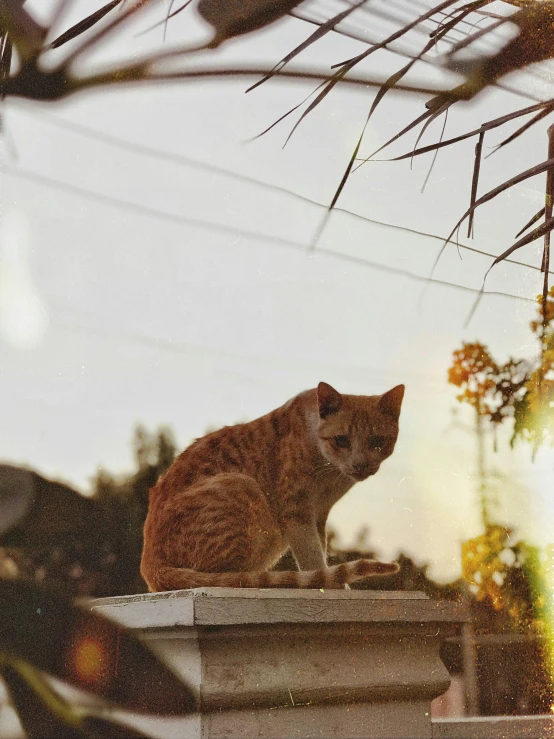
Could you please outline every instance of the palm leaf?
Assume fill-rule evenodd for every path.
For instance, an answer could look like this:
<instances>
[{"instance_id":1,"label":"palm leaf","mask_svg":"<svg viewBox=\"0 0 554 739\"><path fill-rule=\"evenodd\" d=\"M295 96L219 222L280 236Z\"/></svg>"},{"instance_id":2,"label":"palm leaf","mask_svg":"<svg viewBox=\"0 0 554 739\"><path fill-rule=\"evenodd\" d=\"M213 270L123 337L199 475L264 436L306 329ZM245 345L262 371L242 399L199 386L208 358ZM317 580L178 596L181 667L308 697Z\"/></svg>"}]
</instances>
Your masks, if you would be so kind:
<instances>
[{"instance_id":1,"label":"palm leaf","mask_svg":"<svg viewBox=\"0 0 554 739\"><path fill-rule=\"evenodd\" d=\"M475 2L471 2L464 6L455 9L446 17L452 19L450 20L445 19L435 30L430 33L430 37L434 38L445 35L459 24L466 16L490 2L492 0L475 0ZM453 14L457 14L453 18Z\"/></svg>"},{"instance_id":2,"label":"palm leaf","mask_svg":"<svg viewBox=\"0 0 554 739\"><path fill-rule=\"evenodd\" d=\"M445 241L435 260L431 270L431 276L433 275L437 265L446 247L451 240L454 234L460 227L464 220L479 206L491 200L503 192L526 179L546 171L550 168L554 167L554 157L533 167L506 181L477 199L464 214L456 224ZM512 251L522 245L518 241L516 246L512 247ZM503 255L499 260L506 256ZM529 244L529 241L524 242Z\"/></svg>"},{"instance_id":3,"label":"palm leaf","mask_svg":"<svg viewBox=\"0 0 554 739\"><path fill-rule=\"evenodd\" d=\"M49 48L57 48L77 37L91 28L113 9L121 4L122 0L112 0L104 6L70 28L55 39L49 44Z\"/></svg>"},{"instance_id":4,"label":"palm leaf","mask_svg":"<svg viewBox=\"0 0 554 739\"><path fill-rule=\"evenodd\" d=\"M302 0L224 0L199 0L196 9L203 19L211 25L214 31L214 37L209 46L213 48L231 38L258 30L287 15L290 10L299 5Z\"/></svg>"},{"instance_id":5,"label":"palm leaf","mask_svg":"<svg viewBox=\"0 0 554 739\"><path fill-rule=\"evenodd\" d=\"M554 228L554 217L551 217L530 233L520 239L498 256L492 263L491 268L499 263L508 257L517 250L526 245L550 233Z\"/></svg>"},{"instance_id":6,"label":"palm leaf","mask_svg":"<svg viewBox=\"0 0 554 739\"><path fill-rule=\"evenodd\" d=\"M550 2L534 2L526 5L509 17L509 21L519 27L519 33L492 57L484 56L472 60L467 68L467 78L464 83L445 93L440 94L427 103L427 107L434 107L448 100L453 102L463 99L471 99L487 87L493 84L503 76L532 64L550 59L554 56L554 5Z\"/></svg>"},{"instance_id":7,"label":"palm leaf","mask_svg":"<svg viewBox=\"0 0 554 739\"><path fill-rule=\"evenodd\" d=\"M547 105L529 121L520 127L513 133L496 146L492 152L486 156L487 158L498 151L501 148L512 142L535 124L551 113L554 109L554 102Z\"/></svg>"},{"instance_id":8,"label":"palm leaf","mask_svg":"<svg viewBox=\"0 0 554 739\"><path fill-rule=\"evenodd\" d=\"M545 207L543 207L530 219L516 235L516 238L522 234L544 216L545 212Z\"/></svg>"},{"instance_id":9,"label":"palm leaf","mask_svg":"<svg viewBox=\"0 0 554 739\"><path fill-rule=\"evenodd\" d=\"M421 155L468 139L472 137L501 126L508 122L524 115L530 114L547 106L554 106L554 101L544 101L513 112L492 120L471 131L441 142L428 145L392 158L387 161L399 161ZM373 153L370 158L389 145L414 126L410 125ZM422 121L421 115L416 122Z\"/></svg>"},{"instance_id":10,"label":"palm leaf","mask_svg":"<svg viewBox=\"0 0 554 739\"><path fill-rule=\"evenodd\" d=\"M424 192L429 180L437 158L439 152L436 148L433 158L426 176L420 191L422 193ZM439 143L443 139L447 123L448 117L449 107L446 107L444 120L439 140Z\"/></svg>"},{"instance_id":11,"label":"palm leaf","mask_svg":"<svg viewBox=\"0 0 554 739\"><path fill-rule=\"evenodd\" d=\"M88 708L70 704L59 694L36 668L29 664L0 653L0 673L8 690L22 726L29 739L111 739L142 739L147 735L135 729L110 719Z\"/></svg>"},{"instance_id":12,"label":"palm leaf","mask_svg":"<svg viewBox=\"0 0 554 739\"><path fill-rule=\"evenodd\" d=\"M265 82L275 75L275 73L281 69L290 61L312 44L336 28L336 26L368 0L360 0L358 3L354 4L321 24L308 38L279 61L271 71L247 89L246 92L249 92Z\"/></svg>"},{"instance_id":13,"label":"palm leaf","mask_svg":"<svg viewBox=\"0 0 554 739\"><path fill-rule=\"evenodd\" d=\"M482 156L482 152L485 132L481 132L479 135L478 141L475 148L475 154L470 203L471 212L468 219L468 229L467 236L469 238L474 236L474 223L475 205L477 197L477 192Z\"/></svg>"},{"instance_id":14,"label":"palm leaf","mask_svg":"<svg viewBox=\"0 0 554 739\"><path fill-rule=\"evenodd\" d=\"M40 51L46 34L46 29L33 18L23 6L23 0L17 2L6 0L1 0L0 5L0 31L2 35L8 34L10 41L16 48L21 58L25 62L36 57Z\"/></svg>"},{"instance_id":15,"label":"palm leaf","mask_svg":"<svg viewBox=\"0 0 554 739\"><path fill-rule=\"evenodd\" d=\"M286 118L301 107L313 95L322 87L327 84L327 80L325 80L322 82L299 103L290 109L276 120L269 126L258 134L251 138L250 140L254 140L266 134Z\"/></svg>"},{"instance_id":16,"label":"palm leaf","mask_svg":"<svg viewBox=\"0 0 554 739\"><path fill-rule=\"evenodd\" d=\"M387 47L387 46L400 38L421 23L430 18L437 13L454 4L458 0L445 0L443 2L423 14L413 21L407 24L397 31L391 34L382 41L374 45L357 56L333 66L346 66L351 69L356 64L370 56L374 52Z\"/></svg>"},{"instance_id":17,"label":"palm leaf","mask_svg":"<svg viewBox=\"0 0 554 739\"><path fill-rule=\"evenodd\" d=\"M359 164L357 165L356 170L364 164L368 162L378 153L403 136L418 125L420 123L425 120L435 116L435 112L427 110L412 121L405 127L367 157L361 160ZM414 150L413 155L415 156L418 152ZM407 155L400 158L406 158L411 155ZM427 147L428 151L433 149ZM437 148L435 144L432 148Z\"/></svg>"},{"instance_id":18,"label":"palm leaf","mask_svg":"<svg viewBox=\"0 0 554 739\"><path fill-rule=\"evenodd\" d=\"M549 278L550 252L550 230L547 230L544 236L543 256L541 270L544 274L542 298L543 332L548 324L548 308ZM545 223L552 219L554 192L554 169L550 168L546 174L545 207ZM548 127L548 158L554 158L554 126ZM542 372L540 378L542 381Z\"/></svg>"},{"instance_id":19,"label":"palm leaf","mask_svg":"<svg viewBox=\"0 0 554 739\"><path fill-rule=\"evenodd\" d=\"M12 52L12 44L10 39L8 33L0 34L0 99L4 97L5 93L5 81L9 78L11 66Z\"/></svg>"},{"instance_id":20,"label":"palm leaf","mask_svg":"<svg viewBox=\"0 0 554 739\"><path fill-rule=\"evenodd\" d=\"M285 141L285 147L288 142L301 123L306 117L311 112L320 104L331 91L337 83L341 81L348 71L348 67L344 67L336 73L323 84L323 89L311 103L308 107L302 114L291 130Z\"/></svg>"},{"instance_id":21,"label":"palm leaf","mask_svg":"<svg viewBox=\"0 0 554 739\"><path fill-rule=\"evenodd\" d=\"M355 164L362 141L372 116L377 107L387 92L395 86L405 75L412 67L415 63L431 46L433 42L429 42L416 58L412 60L401 69L389 77L379 89L372 103L358 140L338 187L317 231L312 242L311 248L314 249L343 190Z\"/></svg>"},{"instance_id":22,"label":"palm leaf","mask_svg":"<svg viewBox=\"0 0 554 739\"><path fill-rule=\"evenodd\" d=\"M421 129L418 135L414 146L414 150L416 149L418 144L422 138L425 133L427 129L433 122L437 118L444 112L448 112L449 105L447 103L444 107L431 111L431 115L427 119ZM413 156L410 162L410 170L413 165ZM436 150L435 153L436 154L438 150Z\"/></svg>"}]
</instances>

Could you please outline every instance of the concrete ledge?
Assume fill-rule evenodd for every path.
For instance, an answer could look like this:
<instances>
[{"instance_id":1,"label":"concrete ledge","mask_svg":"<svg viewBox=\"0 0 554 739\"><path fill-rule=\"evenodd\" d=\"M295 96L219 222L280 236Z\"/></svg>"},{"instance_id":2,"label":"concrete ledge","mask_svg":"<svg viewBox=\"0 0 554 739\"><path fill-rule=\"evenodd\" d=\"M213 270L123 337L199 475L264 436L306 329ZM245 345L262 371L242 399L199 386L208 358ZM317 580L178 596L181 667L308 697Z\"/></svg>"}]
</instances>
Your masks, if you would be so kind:
<instances>
[{"instance_id":1,"label":"concrete ledge","mask_svg":"<svg viewBox=\"0 0 554 739\"><path fill-rule=\"evenodd\" d=\"M491 717L474 717L462 719L437 719L433 721L433 739L546 739L554 737L554 717L546 715L538 716L513 716Z\"/></svg>"},{"instance_id":2,"label":"concrete ledge","mask_svg":"<svg viewBox=\"0 0 554 739\"><path fill-rule=\"evenodd\" d=\"M200 588L195 589L100 599L89 603L92 609L101 609L102 613L117 620L121 617L129 628L164 628L182 626L280 623L395 622L426 623L438 621L445 623L460 622L460 610L457 604L430 600L424 593L414 592L267 589L263 590L224 588Z\"/></svg>"},{"instance_id":3,"label":"concrete ledge","mask_svg":"<svg viewBox=\"0 0 554 739\"><path fill-rule=\"evenodd\" d=\"M135 631L197 691L200 708L199 720L157 719L154 728L138 719L132 722L160 737L295 737L341 737L431 738L430 700L447 690L450 678L438 655L442 639L453 634L464 617L459 604L432 601L421 593L357 591L265 590L215 588L95 600L88 605Z\"/></svg>"}]
</instances>

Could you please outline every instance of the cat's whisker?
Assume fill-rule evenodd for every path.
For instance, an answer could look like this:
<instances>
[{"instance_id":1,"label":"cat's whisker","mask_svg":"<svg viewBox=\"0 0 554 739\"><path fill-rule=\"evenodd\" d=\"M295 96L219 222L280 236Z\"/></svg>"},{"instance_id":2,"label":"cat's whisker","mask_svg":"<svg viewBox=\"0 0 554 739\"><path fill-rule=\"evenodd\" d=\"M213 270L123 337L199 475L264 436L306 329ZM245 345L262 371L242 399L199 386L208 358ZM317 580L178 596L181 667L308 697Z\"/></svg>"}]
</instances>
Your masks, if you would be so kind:
<instances>
[{"instance_id":1,"label":"cat's whisker","mask_svg":"<svg viewBox=\"0 0 554 739\"><path fill-rule=\"evenodd\" d=\"M313 470L311 473L311 477L314 478L318 477L323 475L324 476L330 473L332 469L328 468L321 468L319 469Z\"/></svg>"},{"instance_id":2,"label":"cat's whisker","mask_svg":"<svg viewBox=\"0 0 554 739\"><path fill-rule=\"evenodd\" d=\"M316 479L320 480L324 478L328 477L337 472L340 474L340 470L333 466L328 466L330 467L320 468L315 470L312 474L312 479Z\"/></svg>"},{"instance_id":3,"label":"cat's whisker","mask_svg":"<svg viewBox=\"0 0 554 739\"><path fill-rule=\"evenodd\" d=\"M315 472L316 471L322 469L326 469L333 468L334 466L330 461L326 460L325 461L318 464L313 468Z\"/></svg>"},{"instance_id":4,"label":"cat's whisker","mask_svg":"<svg viewBox=\"0 0 554 739\"><path fill-rule=\"evenodd\" d=\"M323 464L313 468L314 473L330 471L330 470L334 469L334 466L329 463L330 464Z\"/></svg>"}]
</instances>

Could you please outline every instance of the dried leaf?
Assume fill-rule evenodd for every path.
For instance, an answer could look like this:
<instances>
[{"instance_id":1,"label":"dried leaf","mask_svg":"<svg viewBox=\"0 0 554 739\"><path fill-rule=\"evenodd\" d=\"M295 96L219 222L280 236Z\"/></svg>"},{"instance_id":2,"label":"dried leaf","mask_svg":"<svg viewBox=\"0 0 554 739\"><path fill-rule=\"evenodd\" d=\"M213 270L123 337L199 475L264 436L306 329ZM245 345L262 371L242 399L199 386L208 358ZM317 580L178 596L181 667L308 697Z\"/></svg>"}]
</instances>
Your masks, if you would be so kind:
<instances>
[{"instance_id":1,"label":"dried leaf","mask_svg":"<svg viewBox=\"0 0 554 739\"><path fill-rule=\"evenodd\" d=\"M369 115L372 115L375 109L388 90L395 87L396 85L414 65L418 61L430 50L441 36L439 35L425 45L421 52L400 70L392 75L388 79L379 90ZM433 115L429 117L427 121L424 125L418 137L414 148L417 148L417 144L427 128L432 122L444 110L440 110ZM385 146L394 140L392 138Z\"/></svg>"},{"instance_id":2,"label":"dried leaf","mask_svg":"<svg viewBox=\"0 0 554 739\"><path fill-rule=\"evenodd\" d=\"M89 36L75 49L66 57L63 64L66 69L78 58L85 52L95 46L107 36L112 33L119 27L128 22L131 17L136 14L145 10L150 4L150 0L133 0L126 9L122 7L122 11L94 33ZM119 0L121 4L125 0ZM119 73L122 72L120 67Z\"/></svg>"},{"instance_id":3,"label":"dried leaf","mask_svg":"<svg viewBox=\"0 0 554 739\"><path fill-rule=\"evenodd\" d=\"M527 4L516 13L510 16L510 22L520 27L519 34L494 56L488 60L483 72L486 84L490 83L511 72L537 62L552 58L554 54L554 5L550 2L534 2Z\"/></svg>"},{"instance_id":4,"label":"dried leaf","mask_svg":"<svg viewBox=\"0 0 554 739\"><path fill-rule=\"evenodd\" d=\"M550 244L550 231L546 231L544 238L543 256L541 270L544 274L542 298L543 332L545 331L548 324L548 315L547 306L549 287ZM552 219L554 194L554 169L551 168L547 170L546 178L545 199L545 223ZM548 127L548 158L554 158L554 126ZM542 375L538 376L542 379Z\"/></svg>"},{"instance_id":5,"label":"dried leaf","mask_svg":"<svg viewBox=\"0 0 554 739\"><path fill-rule=\"evenodd\" d=\"M438 155L438 149L436 149L431 163L425 179L421 188L420 192L423 193L428 183ZM449 107L447 107L445 111L445 116L439 140L439 144L443 140L448 118Z\"/></svg>"},{"instance_id":6,"label":"dried leaf","mask_svg":"<svg viewBox=\"0 0 554 739\"><path fill-rule=\"evenodd\" d=\"M140 739L147 736L135 729L110 720L90 709L69 703L60 695L55 690L39 671L29 664L0 654L0 673L6 685L22 726L27 736L33 739L52 737L59 739L131 739Z\"/></svg>"},{"instance_id":7,"label":"dried leaf","mask_svg":"<svg viewBox=\"0 0 554 739\"><path fill-rule=\"evenodd\" d=\"M434 262L430 275L432 276L441 257L446 247L450 242L454 234L459 228L463 222L476 208L492 199L509 188L531 177L546 171L550 168L554 167L554 158L533 167L506 181L477 199L473 205L467 210L454 227L445 241ZM538 237L534 237L524 242L521 239L511 250L497 259L499 261L514 250ZM546 231L541 232L546 234ZM493 265L498 262L495 261Z\"/></svg>"},{"instance_id":8,"label":"dried leaf","mask_svg":"<svg viewBox=\"0 0 554 739\"><path fill-rule=\"evenodd\" d=\"M361 166L369 161L378 153L410 131L423 121L434 116L434 111L429 111L427 110L411 122L404 128L367 157L365 158L357 165L356 170ZM433 144L433 148L437 147ZM400 158L408 158L404 156ZM413 153L416 155L417 151Z\"/></svg>"},{"instance_id":9,"label":"dried leaf","mask_svg":"<svg viewBox=\"0 0 554 739\"><path fill-rule=\"evenodd\" d=\"M486 273L483 280L482 285L476 297L472 307L464 324L464 328L467 328L473 317L480 303L485 291L486 280L491 268L488 269Z\"/></svg>"},{"instance_id":10,"label":"dried leaf","mask_svg":"<svg viewBox=\"0 0 554 739\"><path fill-rule=\"evenodd\" d=\"M423 14L413 21L407 24L397 31L393 33L379 43L374 45L357 56L350 59L335 66L348 66L351 68L361 61L365 59L377 50L382 49L403 36L418 25L439 12L454 4L458 0L446 0Z\"/></svg>"},{"instance_id":11,"label":"dried leaf","mask_svg":"<svg viewBox=\"0 0 554 739\"><path fill-rule=\"evenodd\" d=\"M311 45L329 32L334 30L338 24L354 11L364 4L368 0L360 0L358 3L354 4L323 23L303 42L292 51L280 60L270 72L261 79L247 89L246 92L249 92L271 78L279 70L283 68L286 64Z\"/></svg>"},{"instance_id":12,"label":"dried leaf","mask_svg":"<svg viewBox=\"0 0 554 739\"><path fill-rule=\"evenodd\" d=\"M497 257L494 259L492 266L494 266L510 256L516 250L540 238L554 229L554 216L543 223L543 224L529 234L523 237Z\"/></svg>"},{"instance_id":13,"label":"dried leaf","mask_svg":"<svg viewBox=\"0 0 554 739\"><path fill-rule=\"evenodd\" d=\"M175 0L171 0L167 11L166 16L163 22L163 40L165 44L167 36L167 28L169 20L173 15L173 7ZM179 12L183 11L189 5L192 0L188 0L185 4L178 9Z\"/></svg>"},{"instance_id":14,"label":"dried leaf","mask_svg":"<svg viewBox=\"0 0 554 739\"><path fill-rule=\"evenodd\" d=\"M443 112L448 111L448 105L442 106L444 107L431 112L432 113L428 118L419 133L414 146L414 151L422 138L424 134L427 129L436 118L440 116ZM410 169L412 169L413 163L413 156L410 161Z\"/></svg>"},{"instance_id":15,"label":"dried leaf","mask_svg":"<svg viewBox=\"0 0 554 739\"><path fill-rule=\"evenodd\" d=\"M275 121L269 126L261 132L250 139L250 140L254 140L266 134L283 120L303 105L316 92L322 87L327 84L327 79L314 90L299 103L282 115Z\"/></svg>"},{"instance_id":16,"label":"dried leaf","mask_svg":"<svg viewBox=\"0 0 554 739\"><path fill-rule=\"evenodd\" d=\"M375 110L387 92L394 87L401 78L410 70L413 65L431 46L432 42L427 44L420 54L401 69L388 78L378 91L373 101L359 138L349 162L338 187L312 242L312 247L314 249L327 223L331 213L337 202L343 190L355 164L364 135L371 118ZM431 121L434 116L431 116L425 125L423 131Z\"/></svg>"},{"instance_id":17,"label":"dried leaf","mask_svg":"<svg viewBox=\"0 0 554 739\"><path fill-rule=\"evenodd\" d=\"M445 19L435 30L430 33L430 38L436 38L444 35L454 28L465 19L466 16L490 2L490 0L476 0L476 1L455 9L446 17L452 19L450 20ZM451 17L456 13L458 14L455 17Z\"/></svg>"},{"instance_id":18,"label":"dried leaf","mask_svg":"<svg viewBox=\"0 0 554 739\"><path fill-rule=\"evenodd\" d=\"M11 66L12 52L12 44L8 34L4 33L0 38L0 100L5 96L5 81L9 78Z\"/></svg>"},{"instance_id":19,"label":"dried leaf","mask_svg":"<svg viewBox=\"0 0 554 739\"><path fill-rule=\"evenodd\" d=\"M447 101L467 100L474 97L485 88L507 74L538 62L553 58L554 54L554 4L550 2L534 2L528 4L509 17L509 22L519 26L519 34L510 41L496 54L491 57L481 57L472 61L468 70L468 77L466 81L449 92L441 94L428 101L427 107L433 108Z\"/></svg>"},{"instance_id":20,"label":"dried leaf","mask_svg":"<svg viewBox=\"0 0 554 739\"><path fill-rule=\"evenodd\" d=\"M476 208L492 199L506 190L527 179L542 173L554 167L554 158L553 158L532 167L517 175L505 181L505 182L489 191L478 199L475 202L465 213L451 233L451 237L461 224Z\"/></svg>"},{"instance_id":21,"label":"dried leaf","mask_svg":"<svg viewBox=\"0 0 554 739\"><path fill-rule=\"evenodd\" d=\"M24 0L0 0L0 28L2 32L8 34L11 42L15 47L23 60L30 59L38 55L42 47L47 30L42 26L22 7Z\"/></svg>"},{"instance_id":22,"label":"dried leaf","mask_svg":"<svg viewBox=\"0 0 554 739\"><path fill-rule=\"evenodd\" d=\"M551 103L544 108L529 121L520 127L513 133L496 146L493 151L488 154L487 158L498 151L501 148L512 142L535 124L551 113L554 109L554 103Z\"/></svg>"},{"instance_id":23,"label":"dried leaf","mask_svg":"<svg viewBox=\"0 0 554 739\"><path fill-rule=\"evenodd\" d=\"M172 18L184 11L187 7L191 4L192 0L186 0L180 7L173 11L172 9L174 4L175 0L170 0L170 4L166 16L161 20L148 27L138 35L142 35L151 31L161 26L164 26L164 30L163 39L165 42L168 21Z\"/></svg>"},{"instance_id":24,"label":"dried leaf","mask_svg":"<svg viewBox=\"0 0 554 739\"><path fill-rule=\"evenodd\" d=\"M314 249L330 217L332 211L335 206L350 175L365 133L368 124L372 113L377 103L374 101L363 127L361 133L348 164L332 200L312 241L311 248Z\"/></svg>"},{"instance_id":25,"label":"dried leaf","mask_svg":"<svg viewBox=\"0 0 554 739\"><path fill-rule=\"evenodd\" d=\"M495 22L479 30L472 34L468 34L458 42L454 44L448 52L448 56L450 57L456 53L470 45L484 36L490 33L509 21L509 17L505 17L499 19ZM459 62L453 60L449 66L455 69L459 67Z\"/></svg>"},{"instance_id":26,"label":"dried leaf","mask_svg":"<svg viewBox=\"0 0 554 739\"><path fill-rule=\"evenodd\" d=\"M475 207L479 177L482 155L482 151L485 132L482 131L479 135L478 141L475 148L475 154L470 203L471 212L468 219L468 230L467 235L469 239L474 236L474 221Z\"/></svg>"},{"instance_id":27,"label":"dried leaf","mask_svg":"<svg viewBox=\"0 0 554 739\"><path fill-rule=\"evenodd\" d=\"M435 43L434 40L426 44L422 50L416 57L412 59L402 68L387 79L380 88L372 104L364 129L365 130L373 113L385 95L390 89L394 88L399 81L403 78L416 62L420 60ZM433 118L430 116L428 121L424 126L420 135L421 136ZM371 156L355 168L356 169L371 158ZM385 146L388 146L389 141Z\"/></svg>"},{"instance_id":28,"label":"dried leaf","mask_svg":"<svg viewBox=\"0 0 554 739\"><path fill-rule=\"evenodd\" d=\"M343 68L333 75L324 85L324 89L319 93L315 99L302 114L291 130L285 142L284 147L286 145L300 124L310 112L314 110L331 91L338 82L344 77L348 70L347 66Z\"/></svg>"},{"instance_id":29,"label":"dried leaf","mask_svg":"<svg viewBox=\"0 0 554 739\"><path fill-rule=\"evenodd\" d=\"M59 36L49 44L49 48L57 48L80 35L91 28L113 9L121 4L122 0L113 0L81 21L76 24Z\"/></svg>"},{"instance_id":30,"label":"dried leaf","mask_svg":"<svg viewBox=\"0 0 554 739\"><path fill-rule=\"evenodd\" d=\"M202 18L210 24L214 30L214 37L209 47L214 48L228 39L260 29L283 17L303 0L198 0L197 9Z\"/></svg>"},{"instance_id":31,"label":"dried leaf","mask_svg":"<svg viewBox=\"0 0 554 739\"><path fill-rule=\"evenodd\" d=\"M439 143L432 144L392 158L388 161L399 161L421 155L459 142L501 126L513 119L532 113L547 106L549 107L554 105L551 101L538 103L492 120L471 131ZM370 156L372 156L383 149L413 127L412 124L399 134L391 139ZM417 119L418 124L425 116L425 114ZM431 113L434 111L427 111Z\"/></svg>"},{"instance_id":32,"label":"dried leaf","mask_svg":"<svg viewBox=\"0 0 554 739\"><path fill-rule=\"evenodd\" d=\"M516 239L529 228L533 225L544 216L545 212L545 207L543 207L532 217L516 235Z\"/></svg>"}]
</instances>

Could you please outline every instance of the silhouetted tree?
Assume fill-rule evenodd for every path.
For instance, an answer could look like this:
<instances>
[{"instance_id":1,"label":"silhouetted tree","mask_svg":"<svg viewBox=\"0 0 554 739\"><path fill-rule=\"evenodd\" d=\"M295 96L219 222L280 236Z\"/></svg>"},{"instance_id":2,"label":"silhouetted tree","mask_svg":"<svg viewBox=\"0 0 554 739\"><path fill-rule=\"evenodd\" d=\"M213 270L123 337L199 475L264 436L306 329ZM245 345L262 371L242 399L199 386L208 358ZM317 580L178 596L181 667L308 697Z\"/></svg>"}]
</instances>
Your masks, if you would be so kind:
<instances>
[{"instance_id":1,"label":"silhouetted tree","mask_svg":"<svg viewBox=\"0 0 554 739\"><path fill-rule=\"evenodd\" d=\"M103 470L99 471L94 481L93 498L99 505L106 521L107 537L112 544L115 560L113 573L112 588L116 594L142 592L146 589L139 572L139 568L143 539L143 527L147 512L149 490L171 464L175 456L175 445L171 431L165 427L154 434L149 433L144 427L139 425L135 430L133 444L137 466L136 472L122 478L117 478Z\"/></svg>"},{"instance_id":2,"label":"silhouetted tree","mask_svg":"<svg viewBox=\"0 0 554 739\"><path fill-rule=\"evenodd\" d=\"M175 457L175 445L170 430L162 429L152 434L139 425L133 439L137 469L129 475L116 477L103 470L98 471L93 484L93 496L85 497L67 485L49 480L32 471L6 465L0 467L0 577L19 577L58 586L70 594L85 596L105 596L142 592L146 589L138 571L142 547L142 530L148 507L148 492Z\"/></svg>"}]
</instances>

